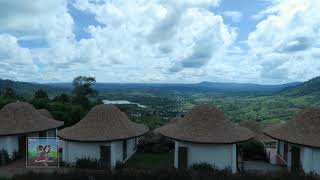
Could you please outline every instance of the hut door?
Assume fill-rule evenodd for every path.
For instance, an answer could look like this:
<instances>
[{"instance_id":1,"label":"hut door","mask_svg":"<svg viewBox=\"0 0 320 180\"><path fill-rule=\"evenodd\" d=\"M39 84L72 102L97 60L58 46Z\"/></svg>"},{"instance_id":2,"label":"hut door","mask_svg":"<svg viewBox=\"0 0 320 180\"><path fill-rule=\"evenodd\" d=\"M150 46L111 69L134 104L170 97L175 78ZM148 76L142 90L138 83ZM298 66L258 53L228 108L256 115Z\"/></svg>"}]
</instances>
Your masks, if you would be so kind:
<instances>
[{"instance_id":1,"label":"hut door","mask_svg":"<svg viewBox=\"0 0 320 180\"><path fill-rule=\"evenodd\" d=\"M288 151L289 151L288 147L288 143L284 142L284 152L283 157L286 162L288 161Z\"/></svg>"},{"instance_id":2,"label":"hut door","mask_svg":"<svg viewBox=\"0 0 320 180\"><path fill-rule=\"evenodd\" d=\"M127 142L125 139L123 142L123 162L127 157Z\"/></svg>"},{"instance_id":3,"label":"hut door","mask_svg":"<svg viewBox=\"0 0 320 180\"><path fill-rule=\"evenodd\" d=\"M296 172L300 171L300 148L296 147L292 147L291 152L291 170L292 172Z\"/></svg>"},{"instance_id":4,"label":"hut door","mask_svg":"<svg viewBox=\"0 0 320 180\"><path fill-rule=\"evenodd\" d=\"M179 147L178 150L178 168L180 169L184 169L188 167L188 151L187 147Z\"/></svg>"},{"instance_id":5,"label":"hut door","mask_svg":"<svg viewBox=\"0 0 320 180\"><path fill-rule=\"evenodd\" d=\"M18 138L18 145L19 147L18 152L21 157L26 157L26 151L27 147L25 146L27 146L26 141L27 141L27 137L24 135L20 136Z\"/></svg>"},{"instance_id":6,"label":"hut door","mask_svg":"<svg viewBox=\"0 0 320 180\"><path fill-rule=\"evenodd\" d=\"M109 146L100 146L100 150L101 164L103 168L110 168L111 166L111 147Z\"/></svg>"}]
</instances>

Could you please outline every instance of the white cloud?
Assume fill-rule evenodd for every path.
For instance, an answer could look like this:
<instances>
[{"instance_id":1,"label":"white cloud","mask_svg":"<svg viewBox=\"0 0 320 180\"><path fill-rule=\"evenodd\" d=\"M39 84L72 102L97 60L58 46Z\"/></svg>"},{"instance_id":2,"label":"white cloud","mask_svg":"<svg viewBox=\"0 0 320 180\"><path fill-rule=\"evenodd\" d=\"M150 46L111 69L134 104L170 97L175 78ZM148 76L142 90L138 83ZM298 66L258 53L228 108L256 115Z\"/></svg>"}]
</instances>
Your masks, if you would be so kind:
<instances>
[{"instance_id":1,"label":"white cloud","mask_svg":"<svg viewBox=\"0 0 320 180\"><path fill-rule=\"evenodd\" d=\"M243 14L241 12L237 11L225 11L223 12L223 16L224 16L228 18L232 18L231 19L233 22L238 23L242 20Z\"/></svg>"},{"instance_id":2,"label":"white cloud","mask_svg":"<svg viewBox=\"0 0 320 180\"><path fill-rule=\"evenodd\" d=\"M81 10L89 12L95 15L96 19L100 23L105 25L104 27L96 26L89 27L88 30L92 37L91 39L84 39L79 43L82 45L92 44L95 48L87 48L86 55L93 55L85 57L90 59L96 64L100 64L100 68L104 66L117 66L125 69L127 74L132 71L143 72L144 75L134 73L128 76L135 78L135 81L152 81L156 76L158 80L174 81L185 71L200 71L218 54L222 54L227 47L234 41L236 34L233 30L224 24L221 16L215 14L209 10L209 6L216 6L218 1L207 0L199 1L160 1L119 1L107 2L103 4L94 4L87 2L79 1L75 1L74 6ZM145 75L152 74L153 76Z\"/></svg>"},{"instance_id":3,"label":"white cloud","mask_svg":"<svg viewBox=\"0 0 320 180\"><path fill-rule=\"evenodd\" d=\"M15 36L19 39L30 39L45 38L49 43L54 44L53 40L54 41L58 39L72 38L73 33L72 32L73 21L71 17L68 13L66 0L51 0L47 1L39 0L26 0L22 1L18 0L12 0L8 1L0 1L0 32L10 33Z\"/></svg>"},{"instance_id":4,"label":"white cloud","mask_svg":"<svg viewBox=\"0 0 320 180\"><path fill-rule=\"evenodd\" d=\"M320 61L316 60L312 55L315 51L316 45L320 37L320 16L318 16L318 11L320 8L320 1L316 0L302 1L304 0L283 0L279 1L274 1L274 4L261 13L265 16L257 25L255 31L249 34L248 43L250 47L249 53L255 55L254 61L262 66L263 70L261 73L261 77L271 81L288 81L305 80L319 75L320 65Z\"/></svg>"},{"instance_id":5,"label":"white cloud","mask_svg":"<svg viewBox=\"0 0 320 180\"><path fill-rule=\"evenodd\" d=\"M10 79L15 79L17 75L18 76L23 78L24 79L29 79L26 77L36 77L32 75L37 73L37 66L34 65L32 55L28 49L19 47L17 43L17 39L14 37L8 34L1 34L0 37L0 42L6 42L4 43L0 43L0 70L1 78Z\"/></svg>"},{"instance_id":6,"label":"white cloud","mask_svg":"<svg viewBox=\"0 0 320 180\"><path fill-rule=\"evenodd\" d=\"M219 15L214 12L219 4L219 0L179 0L175 1L159 0L118 1L98 0L47 0L26 0L22 2L18 0L0 1L0 58L0 75L11 79L33 81L69 81L76 75L91 75L96 76L98 81L111 82L193 82L205 80L212 81L226 81L272 83L281 83L291 81L304 80L316 76L320 69L319 57L320 41L320 16L317 15L320 4L317 0L304 1L300 0L274 0L272 5L259 14L260 18L255 30L249 34L246 47L236 41L238 31L242 27L232 27L224 23L224 18L230 18L239 25L242 18L242 13L237 11L226 11ZM86 32L90 34L89 38L76 41L73 28L75 23L68 10L68 4L83 12L90 13L100 25L91 25L85 28ZM19 40L33 41L39 39L44 40L49 46L41 48L23 48L18 44Z\"/></svg>"}]
</instances>

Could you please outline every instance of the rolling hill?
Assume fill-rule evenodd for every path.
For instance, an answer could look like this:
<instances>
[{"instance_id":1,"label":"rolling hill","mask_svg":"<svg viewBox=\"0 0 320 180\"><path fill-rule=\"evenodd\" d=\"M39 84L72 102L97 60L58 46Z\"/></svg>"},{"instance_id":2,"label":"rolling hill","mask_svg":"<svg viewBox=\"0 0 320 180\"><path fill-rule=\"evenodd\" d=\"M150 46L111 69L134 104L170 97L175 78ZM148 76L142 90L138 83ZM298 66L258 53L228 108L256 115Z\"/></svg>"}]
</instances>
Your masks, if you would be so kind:
<instances>
[{"instance_id":1,"label":"rolling hill","mask_svg":"<svg viewBox=\"0 0 320 180\"><path fill-rule=\"evenodd\" d=\"M154 83L96 83L95 87L98 91L111 90L117 89L120 90L155 90L159 91L163 90L168 91L187 91L208 92L231 93L260 93L258 94L269 93L267 94L278 92L283 90L287 88L294 87L302 83L296 82L278 85L265 85L245 83L227 83L209 82L204 82L192 84L176 84ZM47 85L63 88L72 88L72 83L52 83Z\"/></svg>"},{"instance_id":2,"label":"rolling hill","mask_svg":"<svg viewBox=\"0 0 320 180\"><path fill-rule=\"evenodd\" d=\"M42 89L46 91L50 97L52 97L60 94L69 92L69 90L65 88L57 87L52 86L48 85L34 83L22 82L17 81L7 80L0 79L0 90L2 90L6 88L12 88L16 91L18 95L25 96L25 97L32 96L36 90L37 91L38 89Z\"/></svg>"},{"instance_id":3,"label":"rolling hill","mask_svg":"<svg viewBox=\"0 0 320 180\"><path fill-rule=\"evenodd\" d=\"M314 78L301 84L299 84L293 87L288 87L282 90L281 94L289 96L298 96L315 95L320 95L320 77L315 77L317 78Z\"/></svg>"},{"instance_id":4,"label":"rolling hill","mask_svg":"<svg viewBox=\"0 0 320 180\"><path fill-rule=\"evenodd\" d=\"M198 83L190 84L176 84L154 83L96 83L95 89L99 91L110 90L150 90L163 91L161 90L170 91L185 91L208 92L231 93L246 93L269 94L277 94L279 91L281 95L298 96L302 96L307 94L320 92L320 77L318 77L303 83L297 82L290 83L278 85L266 85L246 83L231 83L209 82L207 81ZM69 93L72 88L72 83L53 83L43 84L6 80L0 79L0 89L3 89L7 87L10 87L16 90L19 95L30 96L37 90L41 88L48 92L49 96L54 96L63 93Z\"/></svg>"}]
</instances>

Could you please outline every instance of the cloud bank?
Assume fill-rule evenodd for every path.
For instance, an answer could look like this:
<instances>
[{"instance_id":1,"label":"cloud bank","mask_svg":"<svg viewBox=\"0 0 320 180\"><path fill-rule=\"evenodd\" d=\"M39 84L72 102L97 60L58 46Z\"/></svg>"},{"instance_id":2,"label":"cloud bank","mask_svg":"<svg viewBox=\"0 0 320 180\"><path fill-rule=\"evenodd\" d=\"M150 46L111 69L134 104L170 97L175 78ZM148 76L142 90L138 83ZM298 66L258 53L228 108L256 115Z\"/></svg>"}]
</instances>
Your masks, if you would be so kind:
<instances>
[{"instance_id":1,"label":"cloud bank","mask_svg":"<svg viewBox=\"0 0 320 180\"><path fill-rule=\"evenodd\" d=\"M265 84L307 80L318 75L320 69L319 54L320 42L320 17L317 12L320 7L319 1L285 0L275 1L258 14L245 16L243 12L235 11L224 11L219 15L219 0L179 0L175 1L155 0L121 1L99 0L50 0L46 1L38 0L12 0L0 2L0 67L0 74L2 78L27 81L52 82L63 82L72 80L75 75L89 75L97 77L98 82L175 82L224 81L265 83ZM238 34L242 27L241 20L252 16L259 17L255 29L249 33L246 42L237 41ZM81 17L75 17L69 12L73 9L93 17L96 22L83 27L88 36L82 37L76 33L75 28L81 22ZM231 18L235 25L226 24L225 18Z\"/></svg>"}]
</instances>

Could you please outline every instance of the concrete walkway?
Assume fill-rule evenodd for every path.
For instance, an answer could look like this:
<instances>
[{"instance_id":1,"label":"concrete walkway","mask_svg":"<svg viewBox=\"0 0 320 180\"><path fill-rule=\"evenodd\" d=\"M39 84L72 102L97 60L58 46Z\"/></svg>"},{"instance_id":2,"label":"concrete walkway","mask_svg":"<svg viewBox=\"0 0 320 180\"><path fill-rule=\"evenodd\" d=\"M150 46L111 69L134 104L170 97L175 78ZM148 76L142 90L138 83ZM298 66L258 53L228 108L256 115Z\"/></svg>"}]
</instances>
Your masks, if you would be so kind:
<instances>
[{"instance_id":1,"label":"concrete walkway","mask_svg":"<svg viewBox=\"0 0 320 180\"><path fill-rule=\"evenodd\" d=\"M273 174L286 172L286 170L287 170L285 166L271 164L267 162L263 161L244 161L244 171L249 172L265 174Z\"/></svg>"}]
</instances>

